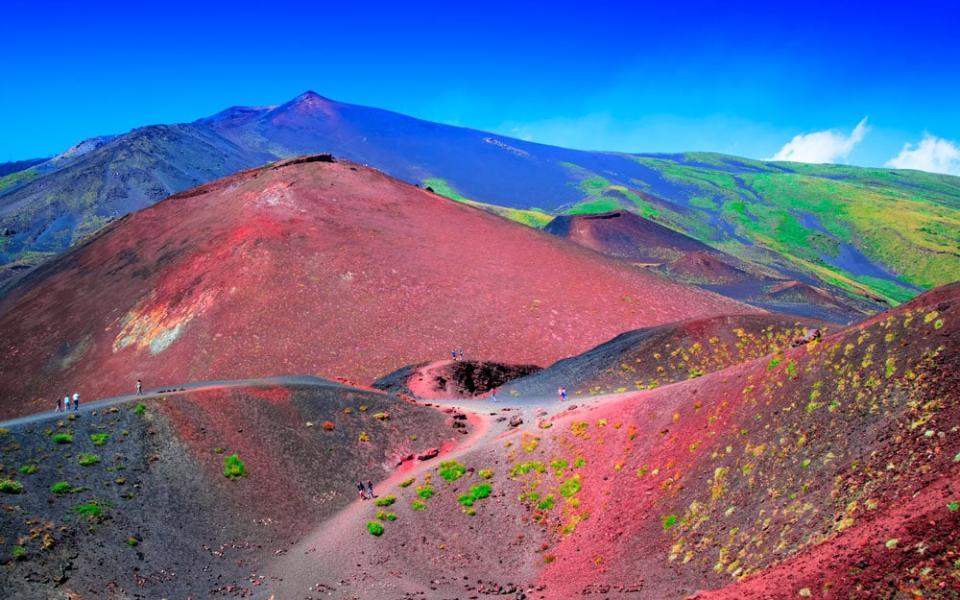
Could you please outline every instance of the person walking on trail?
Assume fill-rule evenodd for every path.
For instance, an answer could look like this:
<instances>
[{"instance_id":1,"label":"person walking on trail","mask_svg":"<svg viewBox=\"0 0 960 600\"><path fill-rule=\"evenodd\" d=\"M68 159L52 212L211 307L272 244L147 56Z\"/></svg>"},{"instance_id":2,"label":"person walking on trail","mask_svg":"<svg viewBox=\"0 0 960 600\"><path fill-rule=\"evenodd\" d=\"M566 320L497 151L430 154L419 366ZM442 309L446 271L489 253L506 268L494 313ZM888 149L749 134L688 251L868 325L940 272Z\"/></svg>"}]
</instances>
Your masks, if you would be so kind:
<instances>
[{"instance_id":1,"label":"person walking on trail","mask_svg":"<svg viewBox=\"0 0 960 600\"><path fill-rule=\"evenodd\" d=\"M558 390L558 396L560 401L566 401L567 397L567 393L565 387L561 386Z\"/></svg>"},{"instance_id":2,"label":"person walking on trail","mask_svg":"<svg viewBox=\"0 0 960 600\"><path fill-rule=\"evenodd\" d=\"M74 409L75 412L78 411L80 399L80 394L75 392L73 395L73 399Z\"/></svg>"},{"instance_id":3,"label":"person walking on trail","mask_svg":"<svg viewBox=\"0 0 960 600\"><path fill-rule=\"evenodd\" d=\"M136 383L137 395L142 395L142 382L139 378Z\"/></svg>"},{"instance_id":4,"label":"person walking on trail","mask_svg":"<svg viewBox=\"0 0 960 600\"><path fill-rule=\"evenodd\" d=\"M69 395L64 397L64 401L65 411L69 412L70 408L70 404L71 400Z\"/></svg>"},{"instance_id":5,"label":"person walking on trail","mask_svg":"<svg viewBox=\"0 0 960 600\"><path fill-rule=\"evenodd\" d=\"M366 486L367 492L370 498L376 498L376 495L374 493L373 487L372 480L368 480Z\"/></svg>"},{"instance_id":6,"label":"person walking on trail","mask_svg":"<svg viewBox=\"0 0 960 600\"><path fill-rule=\"evenodd\" d=\"M62 412L63 408L63 403L62 399L58 396L57 399L57 403L56 412L58 413Z\"/></svg>"},{"instance_id":7,"label":"person walking on trail","mask_svg":"<svg viewBox=\"0 0 960 600\"><path fill-rule=\"evenodd\" d=\"M357 487L359 495L359 497L362 501L367 499L362 481L357 483Z\"/></svg>"},{"instance_id":8,"label":"person walking on trail","mask_svg":"<svg viewBox=\"0 0 960 600\"><path fill-rule=\"evenodd\" d=\"M453 361L457 361L457 353L456 349L455 349L451 351L451 356Z\"/></svg>"},{"instance_id":9,"label":"person walking on trail","mask_svg":"<svg viewBox=\"0 0 960 600\"><path fill-rule=\"evenodd\" d=\"M458 354L460 362L464 360L464 353L463 349L460 349Z\"/></svg>"},{"instance_id":10,"label":"person walking on trail","mask_svg":"<svg viewBox=\"0 0 960 600\"><path fill-rule=\"evenodd\" d=\"M496 402L498 401L496 397L497 388L493 388L491 394L491 400L492 402Z\"/></svg>"}]
</instances>

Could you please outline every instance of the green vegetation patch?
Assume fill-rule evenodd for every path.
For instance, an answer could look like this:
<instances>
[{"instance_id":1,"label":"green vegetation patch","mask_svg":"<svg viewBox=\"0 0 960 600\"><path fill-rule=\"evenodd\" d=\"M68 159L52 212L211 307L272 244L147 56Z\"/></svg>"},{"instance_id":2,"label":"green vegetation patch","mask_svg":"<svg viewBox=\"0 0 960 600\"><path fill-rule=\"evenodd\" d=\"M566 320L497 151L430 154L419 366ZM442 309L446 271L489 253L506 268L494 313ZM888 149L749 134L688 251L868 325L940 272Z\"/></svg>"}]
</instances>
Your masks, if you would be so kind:
<instances>
[{"instance_id":1,"label":"green vegetation patch","mask_svg":"<svg viewBox=\"0 0 960 600\"><path fill-rule=\"evenodd\" d=\"M375 505L379 507L386 507L391 505L395 503L396 497L392 495L388 495L383 497L375 499Z\"/></svg>"},{"instance_id":2,"label":"green vegetation patch","mask_svg":"<svg viewBox=\"0 0 960 600\"><path fill-rule=\"evenodd\" d=\"M79 504L74 507L74 512L84 516L91 520L98 520L102 519L104 512L103 507L100 502L93 500L91 501Z\"/></svg>"},{"instance_id":3,"label":"green vegetation patch","mask_svg":"<svg viewBox=\"0 0 960 600\"><path fill-rule=\"evenodd\" d=\"M430 499L434 494L434 490L429 484L425 484L417 487L417 494L420 498L425 499Z\"/></svg>"},{"instance_id":4,"label":"green vegetation patch","mask_svg":"<svg viewBox=\"0 0 960 600\"><path fill-rule=\"evenodd\" d=\"M396 513L380 510L376 514L376 518L383 521L395 521L397 518Z\"/></svg>"},{"instance_id":5,"label":"green vegetation patch","mask_svg":"<svg viewBox=\"0 0 960 600\"><path fill-rule=\"evenodd\" d=\"M134 408L133 410L135 414L140 415L144 415L146 411L146 406L142 403L138 403Z\"/></svg>"},{"instance_id":6,"label":"green vegetation patch","mask_svg":"<svg viewBox=\"0 0 960 600\"><path fill-rule=\"evenodd\" d=\"M30 463L32 464L27 464L23 465L19 468L19 472L24 475L32 475L38 471L38 465Z\"/></svg>"},{"instance_id":7,"label":"green vegetation patch","mask_svg":"<svg viewBox=\"0 0 960 600\"><path fill-rule=\"evenodd\" d=\"M466 471L465 466L454 460L442 462L441 461L439 469L439 475L446 480L450 482L455 481L464 475Z\"/></svg>"},{"instance_id":8,"label":"green vegetation patch","mask_svg":"<svg viewBox=\"0 0 960 600\"><path fill-rule=\"evenodd\" d=\"M366 523L366 528L369 533L375 536L379 536L383 534L385 530L382 524L376 521L370 521Z\"/></svg>"},{"instance_id":9,"label":"green vegetation patch","mask_svg":"<svg viewBox=\"0 0 960 600\"><path fill-rule=\"evenodd\" d=\"M546 469L543 463L539 461L530 461L521 463L514 466L510 473L511 477L523 476L532 471L539 473L544 473Z\"/></svg>"},{"instance_id":10,"label":"green vegetation patch","mask_svg":"<svg viewBox=\"0 0 960 600\"><path fill-rule=\"evenodd\" d=\"M423 185L432 189L434 193L456 201L464 201L468 199L461 194L445 179L435 177L422 180Z\"/></svg>"},{"instance_id":11,"label":"green vegetation patch","mask_svg":"<svg viewBox=\"0 0 960 600\"><path fill-rule=\"evenodd\" d=\"M411 502L411 507L412 509L417 511L421 511L426 509L426 504L423 502L419 500L415 500Z\"/></svg>"},{"instance_id":12,"label":"green vegetation patch","mask_svg":"<svg viewBox=\"0 0 960 600\"><path fill-rule=\"evenodd\" d=\"M671 529L677 522L677 515L667 515L662 518L662 527L665 531Z\"/></svg>"},{"instance_id":13,"label":"green vegetation patch","mask_svg":"<svg viewBox=\"0 0 960 600\"><path fill-rule=\"evenodd\" d=\"M91 466L96 464L100 462L100 457L95 454L91 454L83 453L78 456L78 461L80 465L85 466Z\"/></svg>"},{"instance_id":14,"label":"green vegetation patch","mask_svg":"<svg viewBox=\"0 0 960 600\"><path fill-rule=\"evenodd\" d=\"M559 488L559 493L563 496L568 498L574 495L580 491L582 486L582 482L580 474L576 474L562 483Z\"/></svg>"},{"instance_id":15,"label":"green vegetation patch","mask_svg":"<svg viewBox=\"0 0 960 600\"><path fill-rule=\"evenodd\" d=\"M223 463L223 472L224 476L230 479L238 479L246 476L247 472L244 464L236 453L225 457Z\"/></svg>"},{"instance_id":16,"label":"green vegetation patch","mask_svg":"<svg viewBox=\"0 0 960 600\"><path fill-rule=\"evenodd\" d=\"M100 446L105 445L109 438L109 433L95 433L90 435L90 439L95 446Z\"/></svg>"},{"instance_id":17,"label":"green vegetation patch","mask_svg":"<svg viewBox=\"0 0 960 600\"><path fill-rule=\"evenodd\" d=\"M64 432L53 434L51 439L58 444L68 444L72 443L73 439L73 435L70 433Z\"/></svg>"},{"instance_id":18,"label":"green vegetation patch","mask_svg":"<svg viewBox=\"0 0 960 600\"><path fill-rule=\"evenodd\" d=\"M23 485L18 482L14 480L8 479L2 479L0 482L0 493L13 494L19 494L23 492Z\"/></svg>"}]
</instances>

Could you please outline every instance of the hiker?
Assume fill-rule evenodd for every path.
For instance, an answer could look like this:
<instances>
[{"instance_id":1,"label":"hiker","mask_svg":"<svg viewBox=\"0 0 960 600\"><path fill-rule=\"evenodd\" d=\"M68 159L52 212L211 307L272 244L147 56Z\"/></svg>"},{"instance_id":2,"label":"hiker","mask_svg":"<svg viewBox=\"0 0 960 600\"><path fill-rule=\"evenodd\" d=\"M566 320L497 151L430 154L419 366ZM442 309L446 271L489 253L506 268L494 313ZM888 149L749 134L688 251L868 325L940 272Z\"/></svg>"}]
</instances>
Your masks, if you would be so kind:
<instances>
[{"instance_id":1,"label":"hiker","mask_svg":"<svg viewBox=\"0 0 960 600\"><path fill-rule=\"evenodd\" d=\"M376 496L374 493L373 487L372 480L368 480L366 485L368 494L370 498L376 498Z\"/></svg>"},{"instance_id":2,"label":"hiker","mask_svg":"<svg viewBox=\"0 0 960 600\"><path fill-rule=\"evenodd\" d=\"M142 395L142 382L139 378L136 383L137 395Z\"/></svg>"},{"instance_id":3,"label":"hiker","mask_svg":"<svg viewBox=\"0 0 960 600\"><path fill-rule=\"evenodd\" d=\"M491 401L493 402L497 402L496 394L497 390L496 388L493 388L491 394Z\"/></svg>"},{"instance_id":4,"label":"hiker","mask_svg":"<svg viewBox=\"0 0 960 600\"><path fill-rule=\"evenodd\" d=\"M357 487L360 499L362 500L366 500L367 499L363 483L362 482L358 482Z\"/></svg>"},{"instance_id":5,"label":"hiker","mask_svg":"<svg viewBox=\"0 0 960 600\"><path fill-rule=\"evenodd\" d=\"M80 399L80 397L79 393L75 392L73 395L74 411L78 411Z\"/></svg>"},{"instance_id":6,"label":"hiker","mask_svg":"<svg viewBox=\"0 0 960 600\"><path fill-rule=\"evenodd\" d=\"M566 401L567 399L567 393L566 388L562 386L558 389L558 393L560 401Z\"/></svg>"},{"instance_id":7,"label":"hiker","mask_svg":"<svg viewBox=\"0 0 960 600\"><path fill-rule=\"evenodd\" d=\"M463 349L460 349L459 352L459 360L462 361L464 360L464 353Z\"/></svg>"},{"instance_id":8,"label":"hiker","mask_svg":"<svg viewBox=\"0 0 960 600\"><path fill-rule=\"evenodd\" d=\"M457 361L457 353L456 349L455 349L451 351L451 356L453 361Z\"/></svg>"},{"instance_id":9,"label":"hiker","mask_svg":"<svg viewBox=\"0 0 960 600\"><path fill-rule=\"evenodd\" d=\"M69 412L70 408L70 404L71 400L69 395L64 397L64 401L65 411Z\"/></svg>"},{"instance_id":10,"label":"hiker","mask_svg":"<svg viewBox=\"0 0 960 600\"><path fill-rule=\"evenodd\" d=\"M58 395L57 401L57 405L56 412L58 413L62 412L62 400Z\"/></svg>"}]
</instances>

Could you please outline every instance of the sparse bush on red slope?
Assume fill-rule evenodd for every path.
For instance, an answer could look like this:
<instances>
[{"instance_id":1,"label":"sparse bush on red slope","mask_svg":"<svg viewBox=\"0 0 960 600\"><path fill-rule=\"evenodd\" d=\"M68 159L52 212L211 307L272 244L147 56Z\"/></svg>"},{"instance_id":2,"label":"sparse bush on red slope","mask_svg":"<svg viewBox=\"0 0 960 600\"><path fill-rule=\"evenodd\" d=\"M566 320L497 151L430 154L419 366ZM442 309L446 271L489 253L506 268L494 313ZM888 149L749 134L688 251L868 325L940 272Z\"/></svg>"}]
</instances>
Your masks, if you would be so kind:
<instances>
[{"instance_id":1,"label":"sparse bush on red slope","mask_svg":"<svg viewBox=\"0 0 960 600\"><path fill-rule=\"evenodd\" d=\"M274 165L242 173L175 196L114 223L90 241L37 272L0 302L0 418L49 408L47 398L61 389L83 389L89 398L131 392L135 381L160 382L256 377L284 373L307 373L370 381L404 365L446 356L452 347L463 347L474 357L540 365L586 349L629 329L699 316L754 310L701 289L678 285L554 237L407 185L375 171L344 162Z\"/></svg>"}]
</instances>

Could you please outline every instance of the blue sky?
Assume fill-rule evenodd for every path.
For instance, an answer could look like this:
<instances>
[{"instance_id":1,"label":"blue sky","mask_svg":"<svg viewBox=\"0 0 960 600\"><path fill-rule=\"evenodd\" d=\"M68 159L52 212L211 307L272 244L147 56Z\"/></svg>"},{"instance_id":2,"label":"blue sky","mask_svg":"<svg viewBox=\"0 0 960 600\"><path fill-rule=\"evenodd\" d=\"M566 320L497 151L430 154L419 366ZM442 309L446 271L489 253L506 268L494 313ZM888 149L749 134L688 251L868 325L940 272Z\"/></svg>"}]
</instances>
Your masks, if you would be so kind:
<instances>
[{"instance_id":1,"label":"blue sky","mask_svg":"<svg viewBox=\"0 0 960 600\"><path fill-rule=\"evenodd\" d=\"M0 54L5 68L0 83L0 161L54 154L84 138L152 123L189 121L234 105L278 104L309 88L336 100L385 108L431 120L489 130L541 142L583 148L642 152L708 150L759 158L831 157L831 161L882 166L910 144L918 151L925 136L952 146L930 151L949 162L960 135L960 46L954 41L960 10L947 2L851 6L810 3L737 2L615 3L486 1L473 8L458 2L333 3L272 1L258 4L190 2L8 2L0 26Z\"/></svg>"}]
</instances>

